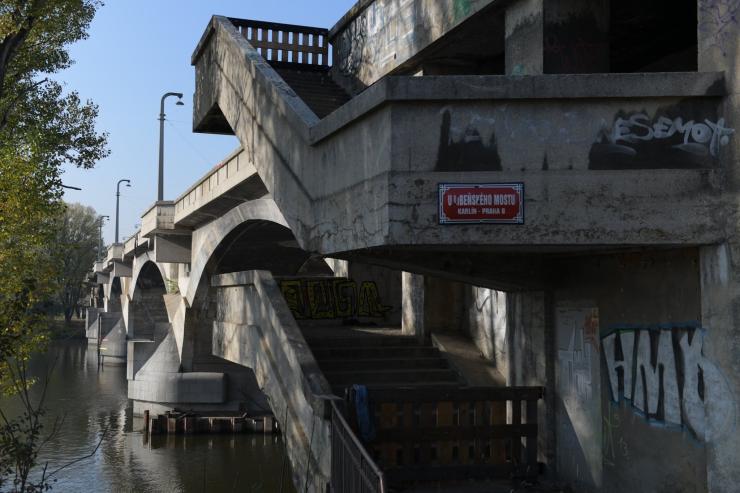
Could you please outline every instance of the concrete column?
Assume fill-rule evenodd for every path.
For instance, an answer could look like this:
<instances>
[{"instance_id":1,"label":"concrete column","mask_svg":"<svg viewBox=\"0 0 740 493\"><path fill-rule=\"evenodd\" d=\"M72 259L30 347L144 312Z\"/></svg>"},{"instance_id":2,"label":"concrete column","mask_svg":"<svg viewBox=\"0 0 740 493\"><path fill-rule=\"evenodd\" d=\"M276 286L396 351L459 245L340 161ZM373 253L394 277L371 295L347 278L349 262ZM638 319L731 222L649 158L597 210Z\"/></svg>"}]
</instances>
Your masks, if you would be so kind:
<instances>
[{"instance_id":1,"label":"concrete column","mask_svg":"<svg viewBox=\"0 0 740 493\"><path fill-rule=\"evenodd\" d=\"M544 0L523 0L512 4L506 9L505 20L505 70L507 75L533 75L542 74L544 69L543 64Z\"/></svg>"},{"instance_id":2,"label":"concrete column","mask_svg":"<svg viewBox=\"0 0 740 493\"><path fill-rule=\"evenodd\" d=\"M725 198L723 215L728 218L726 244L702 247L700 252L702 324L707 331L704 336L703 351L704 360L717 380L713 387L704 369L707 446L707 489L713 492L735 491L740 483L740 463L736 458L737 445L740 441L740 430L737 426L740 389L740 301L740 250L738 198L740 191L740 140L736 135L719 150L725 173L724 192ZM710 0L697 0L698 71L723 71L728 94L721 103L718 116L724 119L724 128L740 129L740 66L740 26L730 11L738 2L722 2Z\"/></svg>"},{"instance_id":3,"label":"concrete column","mask_svg":"<svg viewBox=\"0 0 740 493\"><path fill-rule=\"evenodd\" d=\"M465 301L465 285L459 282L441 278L426 276L424 286L425 293L424 298L425 328L428 333L435 331L461 331L466 330Z\"/></svg>"},{"instance_id":4,"label":"concrete column","mask_svg":"<svg viewBox=\"0 0 740 493\"><path fill-rule=\"evenodd\" d=\"M506 312L508 360L507 386L542 386L546 388L545 399L538 403L538 460L547 464L548 474L552 477L556 467L555 435L556 423L556 400L555 363L557 352L554 343L554 324L551 294L541 291L506 293Z\"/></svg>"},{"instance_id":5,"label":"concrete column","mask_svg":"<svg viewBox=\"0 0 740 493\"><path fill-rule=\"evenodd\" d=\"M407 272L402 272L402 333L405 335L414 335L423 340L426 336L424 320L424 301L425 297L424 286L424 276Z\"/></svg>"},{"instance_id":6,"label":"concrete column","mask_svg":"<svg viewBox=\"0 0 740 493\"><path fill-rule=\"evenodd\" d=\"M543 48L543 66L545 74L594 73L609 73L609 0L545 0Z\"/></svg>"},{"instance_id":7,"label":"concrete column","mask_svg":"<svg viewBox=\"0 0 740 493\"><path fill-rule=\"evenodd\" d=\"M333 272L335 277L349 277L349 262L346 260L337 259L329 257L325 259L327 263Z\"/></svg>"},{"instance_id":8,"label":"concrete column","mask_svg":"<svg viewBox=\"0 0 740 493\"><path fill-rule=\"evenodd\" d=\"M569 73L596 73L609 71L609 2L605 0L525 0L511 5L506 9L505 26L506 43L505 52L507 75L534 75L546 73L558 74Z\"/></svg>"},{"instance_id":9,"label":"concrete column","mask_svg":"<svg viewBox=\"0 0 740 493\"><path fill-rule=\"evenodd\" d=\"M740 391L740 332L736 328L740 323L740 313L735 309L740 300L740 268L738 264L740 245L723 244L701 248L701 284L702 326L707 330L703 337L703 354L699 361L702 371L704 387L704 416L692 417L695 422L703 423L707 452L707 480L708 490L713 492L734 491L740 482L740 464L737 460L737 445L740 441L740 431L737 426L738 412L737 396Z\"/></svg>"}]
</instances>

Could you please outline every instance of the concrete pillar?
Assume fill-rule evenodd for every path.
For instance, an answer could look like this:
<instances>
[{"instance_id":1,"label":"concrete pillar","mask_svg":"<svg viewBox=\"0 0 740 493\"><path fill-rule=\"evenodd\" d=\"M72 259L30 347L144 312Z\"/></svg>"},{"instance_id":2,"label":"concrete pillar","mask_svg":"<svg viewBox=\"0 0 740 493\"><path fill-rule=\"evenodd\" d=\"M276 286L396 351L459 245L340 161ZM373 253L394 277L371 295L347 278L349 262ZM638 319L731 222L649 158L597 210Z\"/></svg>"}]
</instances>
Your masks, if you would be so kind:
<instances>
[{"instance_id":1,"label":"concrete pillar","mask_svg":"<svg viewBox=\"0 0 740 493\"><path fill-rule=\"evenodd\" d=\"M466 330L467 321L465 314L465 284L447 279L426 276L424 286L425 328L428 333L435 331L461 331Z\"/></svg>"},{"instance_id":2,"label":"concrete pillar","mask_svg":"<svg viewBox=\"0 0 740 493\"><path fill-rule=\"evenodd\" d=\"M405 335L415 335L422 340L426 338L424 319L424 301L425 297L424 286L424 276L407 272L402 272L402 333Z\"/></svg>"},{"instance_id":3,"label":"concrete pillar","mask_svg":"<svg viewBox=\"0 0 740 493\"><path fill-rule=\"evenodd\" d=\"M597 73L609 71L609 0L526 0L511 4L506 10L505 23L506 46L505 53L507 75L536 75L546 73L556 74L571 73Z\"/></svg>"},{"instance_id":4,"label":"concrete pillar","mask_svg":"<svg viewBox=\"0 0 740 493\"><path fill-rule=\"evenodd\" d=\"M333 272L335 277L349 277L349 261L345 260L327 257L325 260Z\"/></svg>"},{"instance_id":5,"label":"concrete pillar","mask_svg":"<svg viewBox=\"0 0 740 493\"><path fill-rule=\"evenodd\" d=\"M546 464L548 476L553 477L556 470L556 388L555 375L557 351L554 341L555 333L553 308L551 294L541 291L505 293L506 305L506 316L507 380L506 384L510 386L545 386L545 398L538 403L538 460Z\"/></svg>"},{"instance_id":6,"label":"concrete pillar","mask_svg":"<svg viewBox=\"0 0 740 493\"><path fill-rule=\"evenodd\" d=\"M737 427L738 409L737 396L740 391L740 332L736 328L740 323L740 313L735 309L740 300L740 268L738 264L740 249L738 245L723 244L701 248L701 278L702 326L707 330L703 337L703 356L700 360L704 386L704 416L692 417L695 422L702 423L707 451L707 480L708 490L714 492L733 491L740 482L740 464L737 460L737 444L740 440L740 431Z\"/></svg>"},{"instance_id":7,"label":"concrete pillar","mask_svg":"<svg viewBox=\"0 0 740 493\"><path fill-rule=\"evenodd\" d=\"M545 0L543 48L543 66L545 74L594 73L609 73L609 0Z\"/></svg>"},{"instance_id":8,"label":"concrete pillar","mask_svg":"<svg viewBox=\"0 0 740 493\"><path fill-rule=\"evenodd\" d=\"M505 20L505 71L507 75L537 75L543 73L543 68L544 0L525 0L513 3L506 9Z\"/></svg>"},{"instance_id":9,"label":"concrete pillar","mask_svg":"<svg viewBox=\"0 0 740 493\"><path fill-rule=\"evenodd\" d=\"M713 388L705 376L705 394L707 446L707 490L714 492L735 491L740 483L740 463L736 458L737 445L740 441L740 430L737 426L737 397L740 393L740 329L740 258L740 238L738 234L738 195L740 191L740 139L733 138L719 150L725 173L724 190L725 200L723 213L728 219L726 244L702 247L700 252L702 324L707 331L704 337L703 350L704 359L718 380ZM720 105L719 114L726 128L740 129L740 68L738 62L740 55L740 25L729 11L737 2L730 3L708 0L697 0L698 68L700 72L723 71L728 94Z\"/></svg>"}]
</instances>

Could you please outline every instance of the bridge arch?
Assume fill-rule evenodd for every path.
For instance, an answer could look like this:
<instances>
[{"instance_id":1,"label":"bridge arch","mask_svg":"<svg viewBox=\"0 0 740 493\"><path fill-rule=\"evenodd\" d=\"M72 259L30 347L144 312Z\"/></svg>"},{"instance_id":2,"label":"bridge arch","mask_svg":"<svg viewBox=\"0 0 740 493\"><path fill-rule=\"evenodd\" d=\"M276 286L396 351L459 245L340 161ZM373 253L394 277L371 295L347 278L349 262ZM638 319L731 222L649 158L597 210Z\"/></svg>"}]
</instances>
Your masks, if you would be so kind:
<instances>
[{"instance_id":1,"label":"bridge arch","mask_svg":"<svg viewBox=\"0 0 740 493\"><path fill-rule=\"evenodd\" d=\"M150 260L145 260L138 268L132 283L129 306L128 327L129 337L150 339L154 337L155 324L168 321L168 319L164 296L166 293L165 276L161 266Z\"/></svg>"},{"instance_id":2,"label":"bridge arch","mask_svg":"<svg viewBox=\"0 0 740 493\"><path fill-rule=\"evenodd\" d=\"M156 262L150 258L148 252L147 252L134 259L132 267L132 273L131 280L128 284L128 288L126 294L129 299L133 299L134 294L138 284L139 277L147 264L152 264L159 272L163 282L168 278L167 273L164 266ZM148 275L152 275L152 271L148 271ZM146 267L147 270L151 267Z\"/></svg>"},{"instance_id":3,"label":"bridge arch","mask_svg":"<svg viewBox=\"0 0 740 493\"><path fill-rule=\"evenodd\" d=\"M121 277L112 277L109 282L105 287L105 295L107 303L107 312L121 312L122 308L121 304L122 286Z\"/></svg>"},{"instance_id":4,"label":"bridge arch","mask_svg":"<svg viewBox=\"0 0 740 493\"><path fill-rule=\"evenodd\" d=\"M223 216L195 232L193 238L193 251L190 278L185 297L189 306L193 306L198 290L208 286L208 277L213 274L243 270L263 269L271 271L279 275L294 275L310 257L309 253L301 249L280 210L272 199L258 199L241 204Z\"/></svg>"}]
</instances>

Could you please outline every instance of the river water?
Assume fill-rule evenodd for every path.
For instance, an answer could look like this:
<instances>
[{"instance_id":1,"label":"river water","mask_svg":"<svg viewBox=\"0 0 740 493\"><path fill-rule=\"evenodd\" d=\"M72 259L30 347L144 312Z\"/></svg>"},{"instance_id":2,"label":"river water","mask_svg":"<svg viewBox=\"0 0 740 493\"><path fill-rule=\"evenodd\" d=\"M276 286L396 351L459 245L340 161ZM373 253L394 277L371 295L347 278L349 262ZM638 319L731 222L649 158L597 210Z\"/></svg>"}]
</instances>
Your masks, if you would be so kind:
<instances>
[{"instance_id":1,"label":"river water","mask_svg":"<svg viewBox=\"0 0 740 493\"><path fill-rule=\"evenodd\" d=\"M30 365L31 374L42 379L51 366L46 402L48 413L44 418L48 430L56 418L63 419L60 430L42 451L40 463L48 462L51 471L76 459L90 454L100 444L92 456L59 471L52 492L267 492L294 492L290 479L289 464L284 464L283 444L278 436L262 435L224 435L154 436L149 439L142 431L143 419L133 417L131 404L127 397L126 366L98 368L96 351L83 342L54 343L47 353L34 358ZM18 405L14 399L0 401L4 411L14 414L18 412ZM33 390L35 395L40 395L41 387L38 383Z\"/></svg>"}]
</instances>

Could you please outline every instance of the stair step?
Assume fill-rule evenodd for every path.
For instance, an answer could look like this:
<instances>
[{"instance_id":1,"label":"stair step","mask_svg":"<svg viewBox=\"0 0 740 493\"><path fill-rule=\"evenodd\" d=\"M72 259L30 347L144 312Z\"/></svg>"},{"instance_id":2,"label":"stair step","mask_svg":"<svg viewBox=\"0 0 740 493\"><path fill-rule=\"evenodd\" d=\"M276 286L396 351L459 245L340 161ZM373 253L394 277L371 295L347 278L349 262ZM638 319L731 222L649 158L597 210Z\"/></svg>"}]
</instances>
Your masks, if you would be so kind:
<instances>
[{"instance_id":1,"label":"stair step","mask_svg":"<svg viewBox=\"0 0 740 493\"><path fill-rule=\"evenodd\" d=\"M394 347L408 346L423 347L415 337L409 336L387 336L365 335L354 335L345 337L331 337L315 338L307 337L307 342L311 348L334 348L355 347L359 346L366 347L381 347L396 346Z\"/></svg>"},{"instance_id":2,"label":"stair step","mask_svg":"<svg viewBox=\"0 0 740 493\"><path fill-rule=\"evenodd\" d=\"M326 379L333 385L357 384L370 385L378 383L383 384L396 384L396 386L401 386L405 384L431 381L438 382L459 382L458 375L453 371L449 369L413 369L405 370L401 369L399 370L370 370L360 371L356 370L346 371L336 371L324 372Z\"/></svg>"},{"instance_id":3,"label":"stair step","mask_svg":"<svg viewBox=\"0 0 740 493\"><path fill-rule=\"evenodd\" d=\"M421 382L409 383L399 383L395 382L387 383L367 383L363 384L370 390L377 389L411 389L421 387L425 388L432 387L442 390L456 388L460 386L460 383L456 381L419 381ZM344 390L351 385L349 384L337 384L331 383L332 389L334 394L340 397L344 397Z\"/></svg>"},{"instance_id":4,"label":"stair step","mask_svg":"<svg viewBox=\"0 0 740 493\"><path fill-rule=\"evenodd\" d=\"M320 361L320 367L323 372L365 370L384 370L423 369L444 369L449 368L449 364L446 359L439 357L405 358L380 358L354 359L331 359Z\"/></svg>"},{"instance_id":5,"label":"stair step","mask_svg":"<svg viewBox=\"0 0 740 493\"><path fill-rule=\"evenodd\" d=\"M352 358L361 359L384 358L407 358L430 357L439 357L439 349L429 346L397 346L375 347L355 346L328 348L316 348L310 346L315 358L321 365L322 360L335 359L343 359Z\"/></svg>"}]
</instances>

